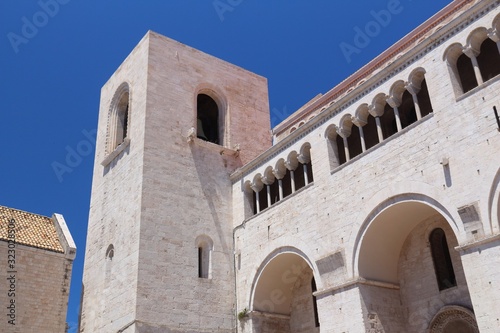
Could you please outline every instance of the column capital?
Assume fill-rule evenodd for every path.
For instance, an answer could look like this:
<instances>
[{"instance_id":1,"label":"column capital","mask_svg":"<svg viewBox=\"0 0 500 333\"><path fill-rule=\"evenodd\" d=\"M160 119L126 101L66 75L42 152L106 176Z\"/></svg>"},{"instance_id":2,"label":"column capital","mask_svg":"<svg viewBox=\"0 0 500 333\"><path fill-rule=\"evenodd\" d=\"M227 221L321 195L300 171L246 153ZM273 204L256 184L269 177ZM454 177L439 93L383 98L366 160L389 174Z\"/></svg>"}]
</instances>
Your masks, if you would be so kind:
<instances>
[{"instance_id":1,"label":"column capital","mask_svg":"<svg viewBox=\"0 0 500 333\"><path fill-rule=\"evenodd\" d=\"M277 168L276 168L272 170L272 172L276 179L283 179L285 175L286 171L287 170L281 170Z\"/></svg>"},{"instance_id":2,"label":"column capital","mask_svg":"<svg viewBox=\"0 0 500 333\"><path fill-rule=\"evenodd\" d=\"M364 120L357 117L352 117L352 123L359 127L362 127L366 125L367 123L368 122Z\"/></svg>"},{"instance_id":3,"label":"column capital","mask_svg":"<svg viewBox=\"0 0 500 333\"><path fill-rule=\"evenodd\" d=\"M500 40L500 35L498 31L496 29L490 28L489 30L488 28L487 36L496 43L498 43Z\"/></svg>"},{"instance_id":4,"label":"column capital","mask_svg":"<svg viewBox=\"0 0 500 333\"><path fill-rule=\"evenodd\" d=\"M262 176L261 179L262 183L266 185L272 185L270 184L274 183L275 179L274 175L271 172L271 175L266 176Z\"/></svg>"},{"instance_id":5,"label":"column capital","mask_svg":"<svg viewBox=\"0 0 500 333\"><path fill-rule=\"evenodd\" d=\"M388 96L388 99L387 97L386 101L392 108L396 108L400 106L402 102L400 98L397 97L392 95L393 96Z\"/></svg>"},{"instance_id":6,"label":"column capital","mask_svg":"<svg viewBox=\"0 0 500 333\"><path fill-rule=\"evenodd\" d=\"M478 56L480 52L470 45L467 45L462 48L463 53L468 56L468 57L472 59L477 57Z\"/></svg>"},{"instance_id":7,"label":"column capital","mask_svg":"<svg viewBox=\"0 0 500 333\"><path fill-rule=\"evenodd\" d=\"M285 166L288 170L292 171L296 169L298 165L298 161L296 159L294 160L288 160L284 162Z\"/></svg>"},{"instance_id":8,"label":"column capital","mask_svg":"<svg viewBox=\"0 0 500 333\"><path fill-rule=\"evenodd\" d=\"M351 133L349 129L349 131L344 128L338 128L336 132L337 132L338 135L344 139L346 139Z\"/></svg>"},{"instance_id":9,"label":"column capital","mask_svg":"<svg viewBox=\"0 0 500 333\"><path fill-rule=\"evenodd\" d=\"M263 183L261 179L258 178L256 179L250 183L250 188L256 193L260 192L262 189L264 184Z\"/></svg>"},{"instance_id":10,"label":"column capital","mask_svg":"<svg viewBox=\"0 0 500 333\"><path fill-rule=\"evenodd\" d=\"M299 154L297 157L298 161L303 164L306 164L310 162L311 160L310 156L302 154Z\"/></svg>"},{"instance_id":11,"label":"column capital","mask_svg":"<svg viewBox=\"0 0 500 333\"><path fill-rule=\"evenodd\" d=\"M405 89L413 96L415 96L420 92L421 86L418 86L414 83L410 82L406 82L405 85Z\"/></svg>"},{"instance_id":12,"label":"column capital","mask_svg":"<svg viewBox=\"0 0 500 333\"><path fill-rule=\"evenodd\" d=\"M383 115L385 105L380 102L381 101L377 101L375 102L369 106L368 110L371 115L375 117L379 117Z\"/></svg>"}]
</instances>

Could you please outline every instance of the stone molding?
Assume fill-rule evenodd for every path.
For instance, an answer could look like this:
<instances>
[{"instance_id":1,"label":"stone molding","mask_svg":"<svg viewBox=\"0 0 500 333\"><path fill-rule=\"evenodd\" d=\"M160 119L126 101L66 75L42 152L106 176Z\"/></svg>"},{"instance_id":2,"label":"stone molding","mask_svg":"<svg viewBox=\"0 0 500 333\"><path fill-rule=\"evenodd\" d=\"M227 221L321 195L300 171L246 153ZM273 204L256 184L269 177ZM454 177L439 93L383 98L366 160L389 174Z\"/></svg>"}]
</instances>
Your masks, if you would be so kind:
<instances>
[{"instance_id":1,"label":"stone molding","mask_svg":"<svg viewBox=\"0 0 500 333\"><path fill-rule=\"evenodd\" d=\"M460 306L444 306L434 317L430 323L428 333L442 333L448 324L456 320L464 321L468 323L471 330L475 332L479 333L479 331L475 317L472 311Z\"/></svg>"}]
</instances>

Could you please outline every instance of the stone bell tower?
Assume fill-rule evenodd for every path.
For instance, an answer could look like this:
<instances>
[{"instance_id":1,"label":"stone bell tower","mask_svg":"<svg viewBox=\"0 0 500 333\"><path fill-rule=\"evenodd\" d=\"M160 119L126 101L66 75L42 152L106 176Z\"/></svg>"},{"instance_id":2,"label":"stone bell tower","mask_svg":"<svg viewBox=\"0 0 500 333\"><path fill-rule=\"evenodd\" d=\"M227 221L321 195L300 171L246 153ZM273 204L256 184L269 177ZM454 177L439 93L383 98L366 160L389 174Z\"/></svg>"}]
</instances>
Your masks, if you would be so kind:
<instances>
[{"instance_id":1,"label":"stone bell tower","mask_svg":"<svg viewBox=\"0 0 500 333\"><path fill-rule=\"evenodd\" d=\"M232 223L232 191L229 176L235 169L251 160L271 145L267 82L264 78L153 32L148 32L102 89L84 272L80 332L138 332L142 333L177 332L234 332L236 324L234 265Z\"/></svg>"}]
</instances>

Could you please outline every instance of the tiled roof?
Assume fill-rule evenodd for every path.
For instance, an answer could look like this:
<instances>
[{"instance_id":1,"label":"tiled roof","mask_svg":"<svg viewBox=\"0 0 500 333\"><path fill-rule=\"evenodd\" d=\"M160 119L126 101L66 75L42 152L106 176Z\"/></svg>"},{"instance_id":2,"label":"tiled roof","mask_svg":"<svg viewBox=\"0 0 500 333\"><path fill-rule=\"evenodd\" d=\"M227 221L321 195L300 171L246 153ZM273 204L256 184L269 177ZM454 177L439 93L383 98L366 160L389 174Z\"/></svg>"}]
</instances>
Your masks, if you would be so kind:
<instances>
[{"instance_id":1,"label":"tiled roof","mask_svg":"<svg viewBox=\"0 0 500 333\"><path fill-rule=\"evenodd\" d=\"M9 228L15 230L15 243L37 248L44 249L60 253L64 253L64 250L60 242L54 223L51 218L10 208L4 206L0 206L0 240L7 241L9 240ZM11 225L15 226L12 228Z\"/></svg>"}]
</instances>

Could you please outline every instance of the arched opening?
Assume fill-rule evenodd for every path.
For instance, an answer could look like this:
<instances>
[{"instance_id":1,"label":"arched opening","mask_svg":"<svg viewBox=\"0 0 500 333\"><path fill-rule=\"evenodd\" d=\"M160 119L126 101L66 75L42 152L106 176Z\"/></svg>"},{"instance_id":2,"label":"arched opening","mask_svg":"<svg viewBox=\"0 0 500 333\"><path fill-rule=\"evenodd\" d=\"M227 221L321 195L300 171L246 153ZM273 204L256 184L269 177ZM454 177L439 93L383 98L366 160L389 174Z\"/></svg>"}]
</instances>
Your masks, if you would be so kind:
<instances>
[{"instance_id":1,"label":"arched opening","mask_svg":"<svg viewBox=\"0 0 500 333\"><path fill-rule=\"evenodd\" d=\"M405 128L413 123L417 121L417 117L416 113L415 104L412 95L406 89L402 95L402 101L400 106L398 109L400 117L401 123L401 128Z\"/></svg>"},{"instance_id":2,"label":"arched opening","mask_svg":"<svg viewBox=\"0 0 500 333\"><path fill-rule=\"evenodd\" d=\"M350 157L351 159L358 155L362 153L362 149L360 133L358 126L351 124L351 133L347 139L348 143Z\"/></svg>"},{"instance_id":3,"label":"arched opening","mask_svg":"<svg viewBox=\"0 0 500 333\"><path fill-rule=\"evenodd\" d=\"M291 172L288 168L284 168L286 169L285 174L282 180L283 192L283 196L284 198L292 194L291 177Z\"/></svg>"},{"instance_id":4,"label":"arched opening","mask_svg":"<svg viewBox=\"0 0 500 333\"><path fill-rule=\"evenodd\" d=\"M242 189L244 194L244 208L245 218L248 218L255 214L256 214L255 193L252 189L251 186L251 182L247 180L244 184Z\"/></svg>"},{"instance_id":5,"label":"arched opening","mask_svg":"<svg viewBox=\"0 0 500 333\"><path fill-rule=\"evenodd\" d=\"M208 279L212 277L211 274L211 259L213 247L213 242L210 237L205 235L201 235L195 240L197 251L198 274L198 278Z\"/></svg>"},{"instance_id":6,"label":"arched opening","mask_svg":"<svg viewBox=\"0 0 500 333\"><path fill-rule=\"evenodd\" d=\"M456 65L459 76L462 89L463 93L467 92L478 86L478 83L476 77L471 59L466 55L462 53L458 58Z\"/></svg>"},{"instance_id":7,"label":"arched opening","mask_svg":"<svg viewBox=\"0 0 500 333\"><path fill-rule=\"evenodd\" d=\"M395 116L393 108L387 103L386 103L384 107L384 111L382 116L380 117L384 140L397 133L397 128Z\"/></svg>"},{"instance_id":8,"label":"arched opening","mask_svg":"<svg viewBox=\"0 0 500 333\"><path fill-rule=\"evenodd\" d=\"M480 52L477 57L478 65L480 69L483 80L486 81L491 79L500 73L500 55L497 44L492 40L490 38L486 38L482 43L480 48Z\"/></svg>"},{"instance_id":9,"label":"arched opening","mask_svg":"<svg viewBox=\"0 0 500 333\"><path fill-rule=\"evenodd\" d=\"M344 164L347 160L346 159L345 149L344 140L341 136L337 134L335 138L335 142L337 149L338 153L338 157L339 165L340 165Z\"/></svg>"},{"instance_id":10,"label":"arched opening","mask_svg":"<svg viewBox=\"0 0 500 333\"><path fill-rule=\"evenodd\" d=\"M307 261L300 255L294 252L283 251L274 256L264 263L255 281L251 307L251 323L254 332L285 332L290 333L319 332L320 319L317 313L317 307L313 296L316 286L312 270Z\"/></svg>"},{"instance_id":11,"label":"arched opening","mask_svg":"<svg viewBox=\"0 0 500 333\"><path fill-rule=\"evenodd\" d=\"M334 169L343 163L345 163L345 154L344 150L343 139L338 135L336 125L330 125L327 129L325 135L327 142L328 152L328 156L330 164L330 170ZM343 141L339 147L339 140Z\"/></svg>"},{"instance_id":12,"label":"arched opening","mask_svg":"<svg viewBox=\"0 0 500 333\"><path fill-rule=\"evenodd\" d=\"M278 179L275 179L273 183L270 186L271 204L274 204L279 201L279 184Z\"/></svg>"},{"instance_id":13,"label":"arched opening","mask_svg":"<svg viewBox=\"0 0 500 333\"><path fill-rule=\"evenodd\" d=\"M433 112L432 104L431 101L427 85L425 78L424 78L420 84L421 88L417 95L417 97L419 104L422 118L429 114Z\"/></svg>"},{"instance_id":14,"label":"arched opening","mask_svg":"<svg viewBox=\"0 0 500 333\"><path fill-rule=\"evenodd\" d=\"M117 90L111 104L109 120L108 121L107 154L112 152L121 144L122 144L129 135L130 102L130 98L129 87L127 83L123 83Z\"/></svg>"},{"instance_id":15,"label":"arched opening","mask_svg":"<svg viewBox=\"0 0 500 333\"><path fill-rule=\"evenodd\" d=\"M366 118L367 124L363 126L363 130L365 142L365 145L367 150L379 143L377 128L375 117L374 117L370 114Z\"/></svg>"},{"instance_id":16,"label":"arched opening","mask_svg":"<svg viewBox=\"0 0 500 333\"><path fill-rule=\"evenodd\" d=\"M437 281L439 290L447 289L456 286L456 280L447 240L445 233L442 228L436 228L431 233L429 237L429 242Z\"/></svg>"},{"instance_id":17,"label":"arched opening","mask_svg":"<svg viewBox=\"0 0 500 333\"><path fill-rule=\"evenodd\" d=\"M114 254L115 254L114 251L114 247L111 243L107 248L105 256L106 260L111 260L109 261L113 260Z\"/></svg>"},{"instance_id":18,"label":"arched opening","mask_svg":"<svg viewBox=\"0 0 500 333\"><path fill-rule=\"evenodd\" d=\"M360 295L366 305L365 316L377 318L377 325L381 327L391 327L391 331L404 332L425 332L434 315L443 305L458 303L473 308L459 253L453 249L459 245L454 231L445 217L435 207L429 204L433 199L427 198L428 202L413 199L398 201L394 198L373 210L375 215L368 218L368 223L361 235L358 249L357 266L360 278L368 282L359 286ZM441 289L436 278L435 264L432 253L432 244L437 237L442 254L444 244L442 239L445 234L449 251L449 260L453 265L456 278L455 286L451 289ZM433 234L433 230L441 230L442 233Z\"/></svg>"},{"instance_id":19,"label":"arched opening","mask_svg":"<svg viewBox=\"0 0 500 333\"><path fill-rule=\"evenodd\" d=\"M117 120L116 141L116 145L120 144L124 141L127 136L128 129L129 99L129 95L128 91L123 94L118 103L117 108Z\"/></svg>"},{"instance_id":20,"label":"arched opening","mask_svg":"<svg viewBox=\"0 0 500 333\"><path fill-rule=\"evenodd\" d=\"M200 139L217 144L221 143L220 142L219 131L219 109L217 104L215 100L209 96L205 94L199 94L197 97L197 137Z\"/></svg>"}]
</instances>

